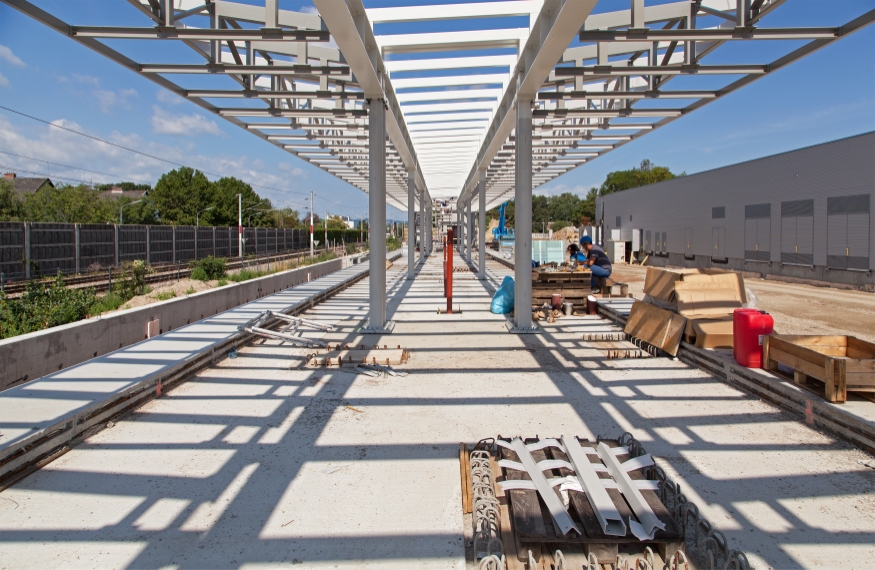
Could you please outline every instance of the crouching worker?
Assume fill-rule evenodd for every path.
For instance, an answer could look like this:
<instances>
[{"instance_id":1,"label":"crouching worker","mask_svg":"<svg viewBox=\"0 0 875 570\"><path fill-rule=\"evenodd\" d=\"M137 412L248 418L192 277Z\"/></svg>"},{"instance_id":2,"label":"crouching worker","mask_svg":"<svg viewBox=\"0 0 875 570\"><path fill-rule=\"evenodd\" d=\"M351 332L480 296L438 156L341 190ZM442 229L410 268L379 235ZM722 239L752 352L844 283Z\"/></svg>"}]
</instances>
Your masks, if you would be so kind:
<instances>
[{"instance_id":1,"label":"crouching worker","mask_svg":"<svg viewBox=\"0 0 875 570\"><path fill-rule=\"evenodd\" d=\"M599 291L604 283L604 279L610 276L612 272L612 266L610 260L600 246L593 244L591 236L582 236L580 240L581 245L585 253L586 260L585 265L589 267L592 272L591 287L594 292Z\"/></svg>"},{"instance_id":2,"label":"crouching worker","mask_svg":"<svg viewBox=\"0 0 875 570\"><path fill-rule=\"evenodd\" d=\"M572 243L567 246L566 253L569 257L569 262L572 266L576 266L578 263L582 263L586 261L586 256L580 253L580 250L577 244Z\"/></svg>"}]
</instances>

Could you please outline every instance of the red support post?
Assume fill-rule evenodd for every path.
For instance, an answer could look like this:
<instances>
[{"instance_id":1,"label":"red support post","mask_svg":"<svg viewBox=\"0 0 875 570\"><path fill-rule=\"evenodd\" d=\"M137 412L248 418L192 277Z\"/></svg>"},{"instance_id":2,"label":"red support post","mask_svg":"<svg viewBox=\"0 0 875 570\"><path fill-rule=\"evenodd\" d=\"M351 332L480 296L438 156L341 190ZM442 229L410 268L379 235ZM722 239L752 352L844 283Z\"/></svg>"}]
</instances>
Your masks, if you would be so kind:
<instances>
[{"instance_id":1,"label":"red support post","mask_svg":"<svg viewBox=\"0 0 875 570\"><path fill-rule=\"evenodd\" d=\"M454 236L453 228L448 228L447 235L447 241L448 247L445 248L447 260L446 265L446 280L445 278L446 288L447 307L446 314L452 314L452 289L453 267L453 247L452 247Z\"/></svg>"}]
</instances>

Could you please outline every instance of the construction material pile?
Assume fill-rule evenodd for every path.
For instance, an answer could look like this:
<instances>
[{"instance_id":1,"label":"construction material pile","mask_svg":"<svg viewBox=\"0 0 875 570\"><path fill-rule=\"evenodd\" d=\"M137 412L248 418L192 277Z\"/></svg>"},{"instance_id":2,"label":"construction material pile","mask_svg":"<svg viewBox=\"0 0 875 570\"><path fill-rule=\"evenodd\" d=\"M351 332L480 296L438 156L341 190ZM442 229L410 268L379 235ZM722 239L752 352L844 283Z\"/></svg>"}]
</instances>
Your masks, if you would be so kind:
<instances>
[{"instance_id":1,"label":"construction material pile","mask_svg":"<svg viewBox=\"0 0 875 570\"><path fill-rule=\"evenodd\" d=\"M697 509L629 433L614 439L570 437L548 438L490 438L479 442L471 449L464 443L460 445L460 458L463 512L472 514L474 561L478 568L522 569L525 563L530 568L598 568L601 564L622 568L678 568L686 566L688 555L693 555L704 566L749 569L745 554L729 549L725 538L700 516Z\"/></svg>"},{"instance_id":2,"label":"construction material pile","mask_svg":"<svg viewBox=\"0 0 875 570\"><path fill-rule=\"evenodd\" d=\"M564 240L568 242L574 243L578 243L579 239L579 235L578 228L573 226L569 226L556 231L554 231L552 235L552 239L557 240Z\"/></svg>"},{"instance_id":3,"label":"construction material pile","mask_svg":"<svg viewBox=\"0 0 875 570\"><path fill-rule=\"evenodd\" d=\"M733 348L733 312L738 308L752 305L741 273L712 268L698 269L672 269L647 267L645 279L643 302L653 306L647 309L647 320L671 323L671 333L679 344L681 339L700 348ZM633 313L642 312L645 308L633 306Z\"/></svg>"}]
</instances>

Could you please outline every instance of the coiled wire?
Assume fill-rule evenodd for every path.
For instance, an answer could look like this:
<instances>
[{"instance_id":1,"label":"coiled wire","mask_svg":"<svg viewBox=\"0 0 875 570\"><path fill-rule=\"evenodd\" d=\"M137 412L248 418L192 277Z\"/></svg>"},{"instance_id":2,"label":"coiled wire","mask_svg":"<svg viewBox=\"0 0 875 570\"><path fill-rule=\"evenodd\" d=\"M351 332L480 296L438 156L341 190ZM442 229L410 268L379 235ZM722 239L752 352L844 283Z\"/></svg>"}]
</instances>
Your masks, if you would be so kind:
<instances>
[{"instance_id":1,"label":"coiled wire","mask_svg":"<svg viewBox=\"0 0 875 570\"><path fill-rule=\"evenodd\" d=\"M472 496L472 513L474 542L473 546L475 562L484 554L478 568L482 570L504 570L505 566L504 548L500 536L500 516L499 503L495 495L494 486L494 479L491 467L491 448L494 444L494 440L481 440L470 454L470 469Z\"/></svg>"}]
</instances>

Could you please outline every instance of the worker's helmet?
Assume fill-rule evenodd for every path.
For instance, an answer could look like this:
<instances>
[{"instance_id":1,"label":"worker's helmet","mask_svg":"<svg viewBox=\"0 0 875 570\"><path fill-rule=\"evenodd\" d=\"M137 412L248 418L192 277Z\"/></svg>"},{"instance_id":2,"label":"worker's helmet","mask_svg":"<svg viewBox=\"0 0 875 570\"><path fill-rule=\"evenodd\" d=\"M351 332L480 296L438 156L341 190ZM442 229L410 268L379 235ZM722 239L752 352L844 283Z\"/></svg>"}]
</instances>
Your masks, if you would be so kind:
<instances>
[{"instance_id":1,"label":"worker's helmet","mask_svg":"<svg viewBox=\"0 0 875 570\"><path fill-rule=\"evenodd\" d=\"M585 235L580 238L580 243L581 245L588 244L592 244L592 239L589 235Z\"/></svg>"}]
</instances>

